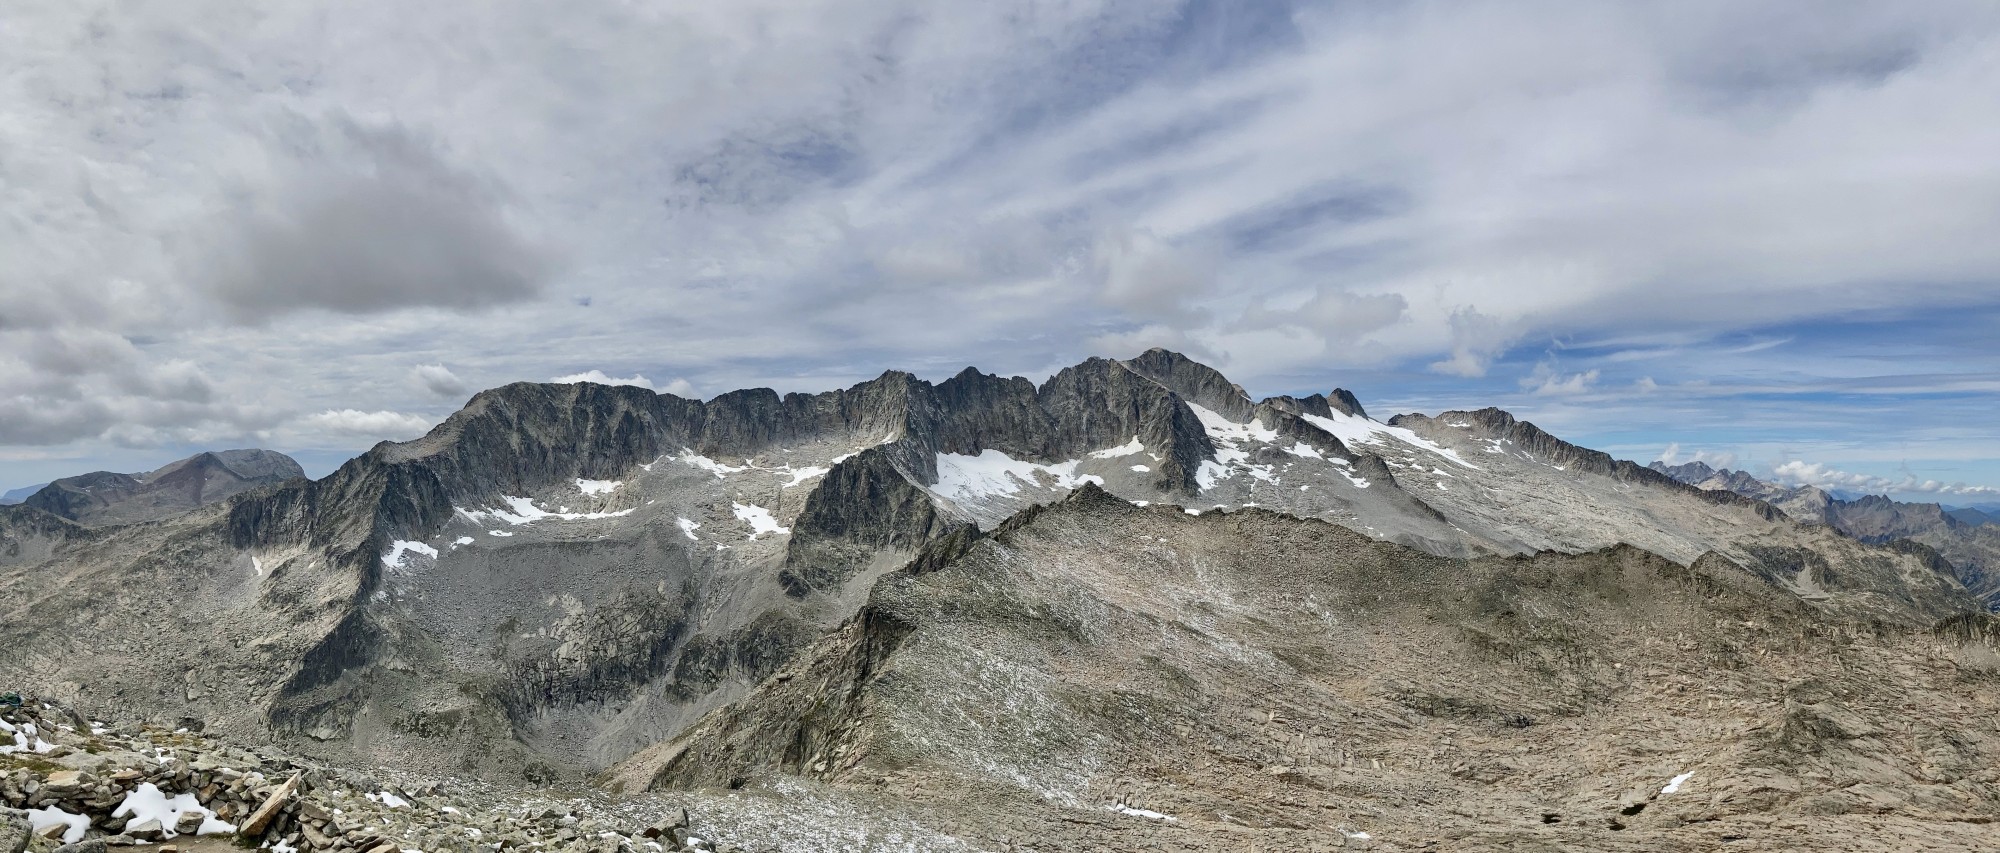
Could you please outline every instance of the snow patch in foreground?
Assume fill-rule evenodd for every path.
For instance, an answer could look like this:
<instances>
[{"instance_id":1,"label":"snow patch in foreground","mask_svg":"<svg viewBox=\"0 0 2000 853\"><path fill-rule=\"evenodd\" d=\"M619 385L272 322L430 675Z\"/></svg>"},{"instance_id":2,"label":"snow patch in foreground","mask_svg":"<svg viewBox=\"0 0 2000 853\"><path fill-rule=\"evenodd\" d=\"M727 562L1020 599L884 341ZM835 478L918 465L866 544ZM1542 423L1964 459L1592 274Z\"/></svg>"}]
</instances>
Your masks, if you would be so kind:
<instances>
[{"instance_id":1,"label":"snow patch in foreground","mask_svg":"<svg viewBox=\"0 0 2000 853\"><path fill-rule=\"evenodd\" d=\"M928 488L931 492L954 502L1017 494L1023 486L1067 490L1089 483L1103 486L1103 479L1094 475L1077 475L1076 469L1081 460L1073 460L1053 465L1047 465L1017 460L998 450L986 449L976 456L942 453L937 456L938 482Z\"/></svg>"},{"instance_id":2,"label":"snow patch in foreground","mask_svg":"<svg viewBox=\"0 0 2000 853\"><path fill-rule=\"evenodd\" d=\"M1686 781L1695 774L1692 771L1675 776L1660 792L1662 795L1676 793Z\"/></svg>"},{"instance_id":3,"label":"snow patch in foreground","mask_svg":"<svg viewBox=\"0 0 2000 853\"><path fill-rule=\"evenodd\" d=\"M750 524L753 531L750 538L754 539L761 534L770 533L788 534L790 529L780 525L769 510L761 506L738 503L733 503L733 512L736 517Z\"/></svg>"},{"instance_id":4,"label":"snow patch in foreground","mask_svg":"<svg viewBox=\"0 0 2000 853\"><path fill-rule=\"evenodd\" d=\"M680 517L676 519L676 524L686 537L692 541L698 541L698 537L693 532L703 526L685 517Z\"/></svg>"},{"instance_id":5,"label":"snow patch in foreground","mask_svg":"<svg viewBox=\"0 0 2000 853\"><path fill-rule=\"evenodd\" d=\"M158 820L166 837L171 838L177 835L175 828L182 814L192 812L204 815L205 819L194 834L203 835L236 832L236 826L217 819L212 811L200 806L194 793L184 793L170 799L152 783L143 783L128 795L113 813L113 817L130 816L127 826L136 827L149 820Z\"/></svg>"},{"instance_id":6,"label":"snow patch in foreground","mask_svg":"<svg viewBox=\"0 0 2000 853\"><path fill-rule=\"evenodd\" d=\"M27 810L26 814L34 833L38 834L46 828L58 825L62 825L66 827L61 837L62 844L73 844L82 840L90 825L88 816L68 812L55 806L51 805L40 809Z\"/></svg>"}]
</instances>

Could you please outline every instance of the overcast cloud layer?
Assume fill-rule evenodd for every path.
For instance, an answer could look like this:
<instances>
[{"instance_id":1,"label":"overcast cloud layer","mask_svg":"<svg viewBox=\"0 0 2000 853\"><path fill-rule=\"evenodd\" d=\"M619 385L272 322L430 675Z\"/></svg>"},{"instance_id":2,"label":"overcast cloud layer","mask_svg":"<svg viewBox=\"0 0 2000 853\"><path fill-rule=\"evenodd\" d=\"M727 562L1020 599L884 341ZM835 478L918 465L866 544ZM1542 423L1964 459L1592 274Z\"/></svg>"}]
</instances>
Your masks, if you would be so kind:
<instances>
[{"instance_id":1,"label":"overcast cloud layer","mask_svg":"<svg viewBox=\"0 0 2000 853\"><path fill-rule=\"evenodd\" d=\"M142 471L195 446L256 445L297 452L315 474L376 440L414 437L481 388L518 380L610 380L697 396L752 385L819 391L900 367L937 379L965 365L1038 377L1081 358L1169 345L1213 363L1260 395L1354 387L1375 411L1502 405L1568 437L1644 461L1677 446L1769 475L1960 501L2000 483L2000 353L1991 341L2000 296L2000 7L1992 3L1699 2L1197 3L758 0L731 2L242 3L178 0L133 4L73 0L0 9L0 430L0 487L96 468Z\"/></svg>"}]
</instances>

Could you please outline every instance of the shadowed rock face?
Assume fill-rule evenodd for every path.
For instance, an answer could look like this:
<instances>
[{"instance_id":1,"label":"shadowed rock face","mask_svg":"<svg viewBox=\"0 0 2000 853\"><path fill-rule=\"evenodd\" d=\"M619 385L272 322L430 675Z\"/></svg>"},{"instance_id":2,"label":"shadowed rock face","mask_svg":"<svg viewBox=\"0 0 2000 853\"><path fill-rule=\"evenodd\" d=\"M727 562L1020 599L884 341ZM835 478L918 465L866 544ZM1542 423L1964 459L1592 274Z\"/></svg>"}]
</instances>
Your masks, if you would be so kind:
<instances>
[{"instance_id":1,"label":"shadowed rock face","mask_svg":"<svg viewBox=\"0 0 2000 853\"><path fill-rule=\"evenodd\" d=\"M943 565L939 542L968 546L1089 484L1100 500L1180 514L1255 506L1447 561L1549 552L1588 553L1628 542L1681 566L1706 558L1827 612L1910 625L1956 611L1965 594L1921 549L1874 547L1790 521L1755 499L1698 489L1557 439L1498 410L1372 421L1349 394L1252 401L1215 370L1158 350L1128 361L1091 358L1038 384L969 370L934 384L895 370L850 388L809 395L750 389L699 402L625 386L517 384L485 391L421 440L381 444L318 481L294 479L142 525L86 527L30 506L0 512L0 648L0 681L37 686L81 704L128 704L206 718L216 731L279 741L330 758L487 774L595 772L681 733L705 715L739 700L874 599L878 581L908 563ZM1149 517L1099 514L1108 524Z\"/></svg>"},{"instance_id":2,"label":"shadowed rock face","mask_svg":"<svg viewBox=\"0 0 2000 853\"><path fill-rule=\"evenodd\" d=\"M76 522L94 525L123 524L157 520L223 500L254 488L305 476L303 470L292 458L272 451L251 449L201 453L168 465L156 471L137 474L97 472L55 480L22 502L27 505Z\"/></svg>"}]
</instances>

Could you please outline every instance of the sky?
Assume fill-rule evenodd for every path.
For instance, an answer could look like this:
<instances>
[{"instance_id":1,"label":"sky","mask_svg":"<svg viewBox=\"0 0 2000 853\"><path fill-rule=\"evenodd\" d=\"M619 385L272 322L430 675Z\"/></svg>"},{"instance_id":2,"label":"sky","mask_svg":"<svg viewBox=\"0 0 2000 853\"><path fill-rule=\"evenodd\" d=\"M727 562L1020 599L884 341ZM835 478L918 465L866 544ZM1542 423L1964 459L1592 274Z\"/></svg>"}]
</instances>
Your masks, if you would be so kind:
<instances>
[{"instance_id":1,"label":"sky","mask_svg":"<svg viewBox=\"0 0 2000 853\"><path fill-rule=\"evenodd\" d=\"M480 389L518 380L622 380L699 398L746 386L818 392L902 368L938 380L966 366L1038 379L1091 355L1126 357L1163 345L1218 367L1256 396L1351 388L1375 414L1501 406L1570 440L1639 461L1700 459L1775 479L1960 504L2000 502L2000 53L2000 3L1967 2L1358 2L1043 0L288 2L73 0L0 5L0 490L94 469L142 471L201 449L258 446L290 452L317 476L376 442L420 436Z\"/></svg>"}]
</instances>

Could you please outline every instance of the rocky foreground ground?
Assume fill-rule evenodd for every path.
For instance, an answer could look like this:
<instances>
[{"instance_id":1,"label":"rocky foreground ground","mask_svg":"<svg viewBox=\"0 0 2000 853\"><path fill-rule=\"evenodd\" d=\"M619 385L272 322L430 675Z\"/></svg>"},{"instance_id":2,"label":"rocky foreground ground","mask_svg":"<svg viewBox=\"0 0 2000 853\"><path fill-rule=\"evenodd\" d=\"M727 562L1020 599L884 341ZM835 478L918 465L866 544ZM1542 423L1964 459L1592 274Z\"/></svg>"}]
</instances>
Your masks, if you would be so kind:
<instances>
[{"instance_id":1,"label":"rocky foreground ground","mask_svg":"<svg viewBox=\"0 0 2000 853\"><path fill-rule=\"evenodd\" d=\"M248 750L198 732L199 724L119 724L87 719L62 704L28 696L17 704L0 703L0 853L100 853L123 847L172 853L208 853L238 847L293 853L421 853L523 850L587 853L697 851L751 853L784 851L981 849L878 814L858 815L849 802L818 799L813 791L747 790L679 798L656 796L617 797L598 791L502 790L463 778L433 781L329 767L264 745Z\"/></svg>"}]
</instances>

